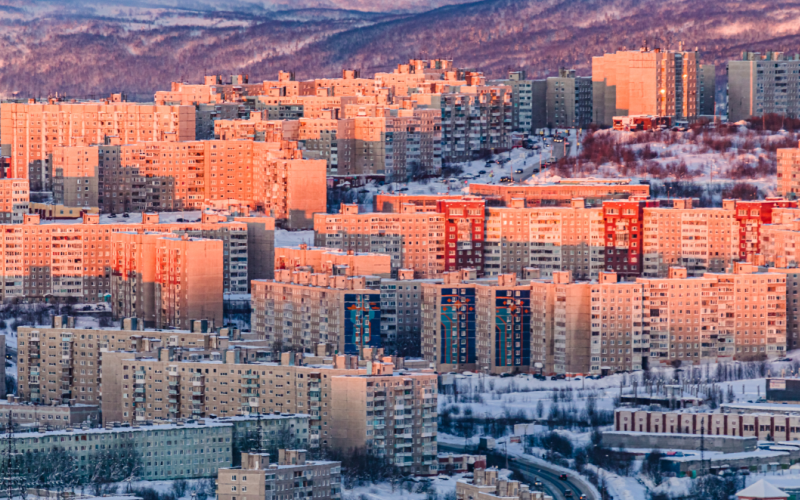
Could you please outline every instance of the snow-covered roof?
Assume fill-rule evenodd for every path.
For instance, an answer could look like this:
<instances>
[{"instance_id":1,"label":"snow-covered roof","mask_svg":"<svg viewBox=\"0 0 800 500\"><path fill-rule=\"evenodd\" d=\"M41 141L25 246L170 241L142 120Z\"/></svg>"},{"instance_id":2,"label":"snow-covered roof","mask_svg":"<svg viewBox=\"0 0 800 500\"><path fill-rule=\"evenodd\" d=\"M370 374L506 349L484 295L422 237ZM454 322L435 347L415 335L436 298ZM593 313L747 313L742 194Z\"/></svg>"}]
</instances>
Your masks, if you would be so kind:
<instances>
[{"instance_id":1,"label":"snow-covered roof","mask_svg":"<svg viewBox=\"0 0 800 500\"><path fill-rule=\"evenodd\" d=\"M736 493L736 497L744 499L778 499L789 498L789 495L771 484L762 479L750 486Z\"/></svg>"}]
</instances>

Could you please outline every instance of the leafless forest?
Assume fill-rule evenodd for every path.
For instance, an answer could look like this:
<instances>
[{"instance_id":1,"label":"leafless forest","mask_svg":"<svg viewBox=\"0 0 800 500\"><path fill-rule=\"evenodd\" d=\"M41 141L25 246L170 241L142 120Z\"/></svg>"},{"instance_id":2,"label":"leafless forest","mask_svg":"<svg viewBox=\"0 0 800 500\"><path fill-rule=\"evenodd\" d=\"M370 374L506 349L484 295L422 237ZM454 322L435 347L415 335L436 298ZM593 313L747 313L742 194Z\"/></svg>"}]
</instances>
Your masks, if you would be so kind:
<instances>
[{"instance_id":1,"label":"leafless forest","mask_svg":"<svg viewBox=\"0 0 800 500\"><path fill-rule=\"evenodd\" d=\"M412 57L449 57L461 67L477 67L493 78L503 75L509 69L525 68L532 77L547 76L562 67L573 67L589 75L592 56L623 47L634 48L647 41L648 45L677 48L678 41L702 51L704 61L717 63L719 75L724 74L724 62L744 50L782 50L792 53L800 42L800 0L778 0L755 2L720 0L695 1L627 0L487 0L414 13L366 12L316 8L290 11L268 11L262 8L243 8L241 2L227 12L164 8L115 8L75 9L44 1L0 0L0 93L43 96L57 92L78 96L120 91L143 97L175 80L199 81L204 74L249 74L252 80L274 77L280 69L294 70L299 78L338 75L343 67L360 69L366 75L389 69ZM358 8L358 1L322 3L301 2L297 5L341 5ZM420 6L420 2L400 2L392 6Z\"/></svg>"}]
</instances>

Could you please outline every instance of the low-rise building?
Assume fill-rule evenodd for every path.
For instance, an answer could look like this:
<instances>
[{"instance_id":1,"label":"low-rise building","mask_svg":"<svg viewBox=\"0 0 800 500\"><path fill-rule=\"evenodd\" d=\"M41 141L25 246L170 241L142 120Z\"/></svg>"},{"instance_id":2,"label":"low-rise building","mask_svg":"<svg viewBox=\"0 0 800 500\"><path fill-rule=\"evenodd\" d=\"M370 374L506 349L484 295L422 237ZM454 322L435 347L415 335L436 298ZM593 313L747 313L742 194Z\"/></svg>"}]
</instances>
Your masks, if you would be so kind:
<instances>
[{"instance_id":1,"label":"low-rise building","mask_svg":"<svg viewBox=\"0 0 800 500\"><path fill-rule=\"evenodd\" d=\"M529 486L519 482L500 477L498 469L493 467L488 469L475 469L472 479L459 479L456 484L456 500L498 500L502 499L523 500L553 500L551 496L539 491L530 491Z\"/></svg>"},{"instance_id":2,"label":"low-rise building","mask_svg":"<svg viewBox=\"0 0 800 500\"><path fill-rule=\"evenodd\" d=\"M298 450L280 449L277 463L270 463L270 455L259 453L242 453L241 467L231 468L220 468L217 475L217 499L222 500L273 500L307 498L326 500L337 500L341 498L341 461L316 461L306 460L306 450Z\"/></svg>"},{"instance_id":3,"label":"low-rise building","mask_svg":"<svg viewBox=\"0 0 800 500\"><path fill-rule=\"evenodd\" d=\"M21 397L13 396L8 396L8 400L0 401L0 426L5 427L10 419L16 427L40 429L56 430L83 424L95 425L99 423L101 418L99 405L82 404L73 402L69 404L37 404L26 401Z\"/></svg>"}]
</instances>

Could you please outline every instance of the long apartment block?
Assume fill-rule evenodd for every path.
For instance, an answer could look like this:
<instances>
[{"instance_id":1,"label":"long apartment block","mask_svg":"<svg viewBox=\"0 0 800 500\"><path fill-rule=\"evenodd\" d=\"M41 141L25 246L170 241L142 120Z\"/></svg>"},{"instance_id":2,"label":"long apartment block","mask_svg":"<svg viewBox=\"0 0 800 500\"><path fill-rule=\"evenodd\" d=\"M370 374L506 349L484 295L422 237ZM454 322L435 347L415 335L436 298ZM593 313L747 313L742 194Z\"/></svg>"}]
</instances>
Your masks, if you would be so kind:
<instances>
[{"instance_id":1,"label":"long apartment block","mask_svg":"<svg viewBox=\"0 0 800 500\"><path fill-rule=\"evenodd\" d=\"M226 329L215 331L208 321L194 321L191 330L175 330L145 329L142 321L132 318L121 320L120 327L99 329L75 328L74 317L54 316L52 327L18 327L18 355L19 397L26 401L45 405L73 403L95 405L102 399L102 363L104 353L118 350L149 351L162 347L181 347L189 349L224 349L233 333Z\"/></svg>"},{"instance_id":2,"label":"long apartment block","mask_svg":"<svg viewBox=\"0 0 800 500\"><path fill-rule=\"evenodd\" d=\"M120 280L140 279L144 268L143 262L131 268L130 261L116 258L124 239L123 233L159 233L163 236L189 237L218 241L222 246L219 256L214 258L213 266L222 266L222 285L224 293L247 293L249 279L270 277L269 272L257 265L252 270L247 263L263 256L271 258L274 235L274 220L267 217L240 218L231 222L213 214L203 214L198 222L169 222L176 217L161 219L154 213L112 219L94 214L84 213L80 219L44 221L37 215L25 215L23 224L3 225L4 236L0 249L4 264L2 285L0 291L3 301L23 297L29 300L42 300L46 297L60 301L78 299L85 302L100 302L109 298ZM149 270L154 270L155 260L148 262Z\"/></svg>"},{"instance_id":3,"label":"long apartment block","mask_svg":"<svg viewBox=\"0 0 800 500\"><path fill-rule=\"evenodd\" d=\"M159 421L180 418L222 417L254 413L305 413L309 415L309 446L336 447L344 449L363 447L376 454L384 455L392 462L410 472L428 473L436 467L437 374L430 370L409 370L395 367L392 360L371 349L364 349L361 362L358 356L337 355L330 357L283 353L281 363L247 362L236 349L221 352L220 360L172 360L167 349L161 349L157 353L111 352L103 353L103 421L133 422L150 420Z\"/></svg>"},{"instance_id":4,"label":"long apartment block","mask_svg":"<svg viewBox=\"0 0 800 500\"><path fill-rule=\"evenodd\" d=\"M77 103L73 104L53 102L49 104L27 103L3 103L0 107L2 118L0 144L11 153L11 177L29 180L32 191L52 190L53 180L53 165L51 157L57 146L85 146L104 143L107 137L115 137L125 143L168 140L185 141L195 140L195 106L173 106L116 102Z\"/></svg>"},{"instance_id":5,"label":"long apartment block","mask_svg":"<svg viewBox=\"0 0 800 500\"><path fill-rule=\"evenodd\" d=\"M258 338L303 352L315 352L319 344L326 344L339 353L357 355L366 347L382 347L381 326L381 296L376 284L381 280L376 277L356 276L352 277L302 271L277 270L275 280L255 280L252 284L252 311L251 328Z\"/></svg>"}]
</instances>

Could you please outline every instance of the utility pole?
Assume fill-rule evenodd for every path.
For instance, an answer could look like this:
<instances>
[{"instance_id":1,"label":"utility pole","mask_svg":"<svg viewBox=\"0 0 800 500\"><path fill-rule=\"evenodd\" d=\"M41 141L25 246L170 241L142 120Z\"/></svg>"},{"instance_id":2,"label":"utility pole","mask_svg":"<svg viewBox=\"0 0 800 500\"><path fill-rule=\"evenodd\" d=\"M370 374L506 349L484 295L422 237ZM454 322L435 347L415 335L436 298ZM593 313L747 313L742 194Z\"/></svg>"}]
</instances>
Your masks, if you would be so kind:
<instances>
[{"instance_id":1,"label":"utility pole","mask_svg":"<svg viewBox=\"0 0 800 500\"><path fill-rule=\"evenodd\" d=\"M6 434L5 439L6 443L6 447L3 453L3 476L0 478L5 482L6 498L11 500L16 496L22 496L23 492L23 487L19 461L21 456L16 447L16 439L14 435L13 413L9 410L6 428Z\"/></svg>"}]
</instances>

